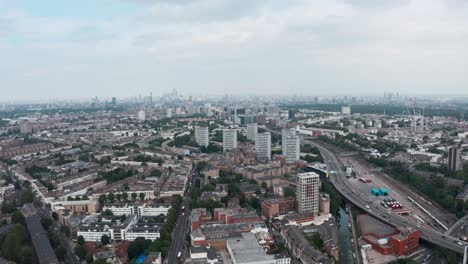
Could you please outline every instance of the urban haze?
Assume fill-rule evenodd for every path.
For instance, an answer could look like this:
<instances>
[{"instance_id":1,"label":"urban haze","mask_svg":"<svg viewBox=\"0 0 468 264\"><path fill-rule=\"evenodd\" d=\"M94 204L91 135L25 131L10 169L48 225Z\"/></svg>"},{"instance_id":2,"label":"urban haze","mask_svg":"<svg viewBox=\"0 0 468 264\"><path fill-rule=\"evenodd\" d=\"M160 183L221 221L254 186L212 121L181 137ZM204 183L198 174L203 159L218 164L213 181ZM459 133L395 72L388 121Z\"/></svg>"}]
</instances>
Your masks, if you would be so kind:
<instances>
[{"instance_id":1,"label":"urban haze","mask_svg":"<svg viewBox=\"0 0 468 264\"><path fill-rule=\"evenodd\" d=\"M190 0L0 1L0 263L11 264L343 264L467 264L468 255L468 48L468 2L463 0L301 0L279 1Z\"/></svg>"}]
</instances>

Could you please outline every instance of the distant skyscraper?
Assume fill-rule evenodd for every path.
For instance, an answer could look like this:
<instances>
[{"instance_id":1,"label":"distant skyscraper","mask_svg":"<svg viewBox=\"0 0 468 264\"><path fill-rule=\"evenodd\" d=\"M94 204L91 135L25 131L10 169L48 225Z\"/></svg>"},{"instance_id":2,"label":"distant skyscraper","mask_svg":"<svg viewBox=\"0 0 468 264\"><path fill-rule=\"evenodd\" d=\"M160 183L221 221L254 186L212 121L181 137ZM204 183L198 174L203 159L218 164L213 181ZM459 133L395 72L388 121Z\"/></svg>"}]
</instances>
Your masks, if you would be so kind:
<instances>
[{"instance_id":1,"label":"distant skyscraper","mask_svg":"<svg viewBox=\"0 0 468 264\"><path fill-rule=\"evenodd\" d=\"M297 178L296 197L298 204L298 212L310 212L317 216L319 209L319 189L320 185L319 174L312 172L302 173L298 174Z\"/></svg>"},{"instance_id":2,"label":"distant skyscraper","mask_svg":"<svg viewBox=\"0 0 468 264\"><path fill-rule=\"evenodd\" d=\"M342 106L341 109L341 113L344 115L351 115L351 107L349 106Z\"/></svg>"},{"instance_id":3,"label":"distant skyscraper","mask_svg":"<svg viewBox=\"0 0 468 264\"><path fill-rule=\"evenodd\" d=\"M254 141L256 140L256 137L258 132L258 128L257 123L250 123L248 124L247 125L247 139Z\"/></svg>"},{"instance_id":4,"label":"distant skyscraper","mask_svg":"<svg viewBox=\"0 0 468 264\"><path fill-rule=\"evenodd\" d=\"M271 135L268 131L263 133L259 133L256 137L255 143L255 147L257 159L262 160L270 160L271 158Z\"/></svg>"},{"instance_id":5,"label":"distant skyscraper","mask_svg":"<svg viewBox=\"0 0 468 264\"><path fill-rule=\"evenodd\" d=\"M172 108L168 108L166 111L166 116L167 118L171 118L172 116Z\"/></svg>"},{"instance_id":6,"label":"distant skyscraper","mask_svg":"<svg viewBox=\"0 0 468 264\"><path fill-rule=\"evenodd\" d=\"M146 112L144 110L140 110L138 113L138 119L141 121L145 121L146 119Z\"/></svg>"},{"instance_id":7,"label":"distant skyscraper","mask_svg":"<svg viewBox=\"0 0 468 264\"><path fill-rule=\"evenodd\" d=\"M223 151L227 151L238 148L237 147L237 130L235 129L224 129L223 132Z\"/></svg>"},{"instance_id":8,"label":"distant skyscraper","mask_svg":"<svg viewBox=\"0 0 468 264\"><path fill-rule=\"evenodd\" d=\"M296 161L300 160L300 141L299 136L295 135L293 135L285 138L282 144L283 144L283 148L284 150L283 155L285 159L286 163L293 163Z\"/></svg>"},{"instance_id":9,"label":"distant skyscraper","mask_svg":"<svg viewBox=\"0 0 468 264\"><path fill-rule=\"evenodd\" d=\"M117 98L116 97L112 97L112 105L115 106L116 106L117 102Z\"/></svg>"},{"instance_id":10,"label":"distant skyscraper","mask_svg":"<svg viewBox=\"0 0 468 264\"><path fill-rule=\"evenodd\" d=\"M209 144L209 131L208 127L195 127L195 138L196 142L199 146L203 146L207 147Z\"/></svg>"},{"instance_id":11,"label":"distant skyscraper","mask_svg":"<svg viewBox=\"0 0 468 264\"><path fill-rule=\"evenodd\" d=\"M463 169L463 161L461 158L461 151L459 148L453 147L451 148L449 148L448 163L448 169L453 172Z\"/></svg>"}]
</instances>

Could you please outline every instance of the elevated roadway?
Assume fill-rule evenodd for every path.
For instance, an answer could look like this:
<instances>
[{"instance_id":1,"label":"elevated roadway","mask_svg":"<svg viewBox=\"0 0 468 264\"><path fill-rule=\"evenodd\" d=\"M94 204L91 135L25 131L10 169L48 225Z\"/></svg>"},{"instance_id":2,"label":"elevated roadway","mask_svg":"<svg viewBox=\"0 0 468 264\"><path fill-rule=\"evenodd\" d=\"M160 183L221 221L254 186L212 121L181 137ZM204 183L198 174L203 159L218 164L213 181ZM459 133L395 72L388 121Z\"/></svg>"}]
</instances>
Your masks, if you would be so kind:
<instances>
[{"instance_id":1,"label":"elevated roadway","mask_svg":"<svg viewBox=\"0 0 468 264\"><path fill-rule=\"evenodd\" d=\"M336 189L349 201L369 214L385 223L395 227L403 227L410 228L421 231L421 238L429 242L454 251L463 255L465 250L465 243L457 238L448 235L424 226L411 222L399 215L389 212L381 206L375 205L370 206L368 202L369 198L362 194L354 191L350 188L345 174L337 158L337 154L311 140L300 139L302 143L306 143L318 148L326 164L330 180ZM267 129L270 133L281 134L280 132L273 130Z\"/></svg>"}]
</instances>

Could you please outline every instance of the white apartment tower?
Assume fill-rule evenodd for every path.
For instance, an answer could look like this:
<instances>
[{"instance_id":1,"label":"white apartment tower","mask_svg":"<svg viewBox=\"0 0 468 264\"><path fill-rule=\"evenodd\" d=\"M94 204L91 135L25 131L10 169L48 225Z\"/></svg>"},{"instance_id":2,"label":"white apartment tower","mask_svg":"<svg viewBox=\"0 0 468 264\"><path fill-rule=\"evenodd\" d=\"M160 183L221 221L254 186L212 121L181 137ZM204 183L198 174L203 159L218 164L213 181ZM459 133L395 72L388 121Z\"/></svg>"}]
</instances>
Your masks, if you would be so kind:
<instances>
[{"instance_id":1,"label":"white apartment tower","mask_svg":"<svg viewBox=\"0 0 468 264\"><path fill-rule=\"evenodd\" d=\"M223 132L223 151L225 152L237 148L237 130L235 129L224 129Z\"/></svg>"},{"instance_id":2,"label":"white apartment tower","mask_svg":"<svg viewBox=\"0 0 468 264\"><path fill-rule=\"evenodd\" d=\"M287 137L291 136L296 135L296 130L294 129L287 128L283 128L281 133L282 137L282 142L284 142L284 139ZM283 149L282 149L284 153L284 146L283 144Z\"/></svg>"},{"instance_id":3,"label":"white apartment tower","mask_svg":"<svg viewBox=\"0 0 468 264\"><path fill-rule=\"evenodd\" d=\"M317 215L319 211L319 191L320 183L319 174L312 172L302 173L298 174L297 178L296 197L298 204L298 212L311 212L315 215Z\"/></svg>"},{"instance_id":4,"label":"white apartment tower","mask_svg":"<svg viewBox=\"0 0 468 264\"><path fill-rule=\"evenodd\" d=\"M449 171L455 172L463 169L463 161L461 157L461 151L460 149L455 147L451 147L450 149L449 147L448 160L448 167Z\"/></svg>"},{"instance_id":5,"label":"white apartment tower","mask_svg":"<svg viewBox=\"0 0 468 264\"><path fill-rule=\"evenodd\" d=\"M138 113L138 117L139 121L145 121L146 119L146 112L144 110L140 110Z\"/></svg>"},{"instance_id":6,"label":"white apartment tower","mask_svg":"<svg viewBox=\"0 0 468 264\"><path fill-rule=\"evenodd\" d=\"M300 160L300 141L299 136L295 135L291 136L289 136L284 139L283 144L283 155L285 159L286 163L293 163Z\"/></svg>"},{"instance_id":7,"label":"white apartment tower","mask_svg":"<svg viewBox=\"0 0 468 264\"><path fill-rule=\"evenodd\" d=\"M195 127L195 137L196 143L200 146L202 146L207 147L209 144L209 131L208 127Z\"/></svg>"},{"instance_id":8,"label":"white apartment tower","mask_svg":"<svg viewBox=\"0 0 468 264\"><path fill-rule=\"evenodd\" d=\"M351 115L351 107L349 106L343 106L342 105L341 110L342 115L349 115L347 116Z\"/></svg>"},{"instance_id":9,"label":"white apartment tower","mask_svg":"<svg viewBox=\"0 0 468 264\"><path fill-rule=\"evenodd\" d=\"M255 143L255 147L257 159L262 160L270 160L271 158L271 135L268 131L263 133L259 133L256 138Z\"/></svg>"},{"instance_id":10,"label":"white apartment tower","mask_svg":"<svg viewBox=\"0 0 468 264\"><path fill-rule=\"evenodd\" d=\"M255 141L258 133L258 128L257 123L251 123L247 124L247 138L248 140Z\"/></svg>"}]
</instances>

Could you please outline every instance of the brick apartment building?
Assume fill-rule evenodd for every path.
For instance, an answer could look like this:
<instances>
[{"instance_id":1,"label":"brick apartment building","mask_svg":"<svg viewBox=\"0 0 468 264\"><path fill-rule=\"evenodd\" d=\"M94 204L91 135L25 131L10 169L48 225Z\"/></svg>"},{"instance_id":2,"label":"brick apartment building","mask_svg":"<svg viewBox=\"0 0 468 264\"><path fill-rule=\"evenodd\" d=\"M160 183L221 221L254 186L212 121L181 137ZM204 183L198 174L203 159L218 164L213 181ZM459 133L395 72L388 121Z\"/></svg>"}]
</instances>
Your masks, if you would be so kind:
<instances>
[{"instance_id":1,"label":"brick apartment building","mask_svg":"<svg viewBox=\"0 0 468 264\"><path fill-rule=\"evenodd\" d=\"M263 216L269 219L276 216L287 214L292 211L296 211L295 210L296 201L295 198L273 198L269 199L266 199L266 200L262 202L261 211L262 209L262 216Z\"/></svg>"}]
</instances>

